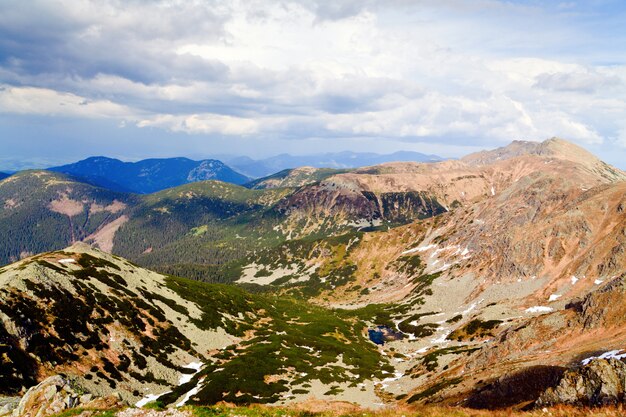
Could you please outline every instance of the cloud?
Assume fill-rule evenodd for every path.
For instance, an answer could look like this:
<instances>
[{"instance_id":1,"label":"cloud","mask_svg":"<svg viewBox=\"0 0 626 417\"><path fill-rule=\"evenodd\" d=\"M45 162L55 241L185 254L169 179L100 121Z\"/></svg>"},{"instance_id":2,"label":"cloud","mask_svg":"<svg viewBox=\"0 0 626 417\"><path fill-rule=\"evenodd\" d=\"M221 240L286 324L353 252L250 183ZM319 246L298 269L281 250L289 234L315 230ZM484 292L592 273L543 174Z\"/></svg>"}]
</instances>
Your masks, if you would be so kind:
<instances>
[{"instance_id":1,"label":"cloud","mask_svg":"<svg viewBox=\"0 0 626 417\"><path fill-rule=\"evenodd\" d=\"M240 137L280 151L285 141L305 141L313 138L352 147L360 140L432 144L457 149L464 145L497 146L514 139L541 139L557 135L583 143L600 144L624 134L617 120L626 119L625 91L626 62L605 63L622 55L606 38L620 37L605 28L599 31L594 15L584 17L578 4L550 7L534 2L443 0L439 2L398 0L355 0L197 1L35 0L31 2L0 2L0 113L84 119L109 119L122 129L166 132L179 140L182 133L202 138L209 146L221 137ZM605 22L612 22L611 16L599 13Z\"/></svg>"},{"instance_id":2,"label":"cloud","mask_svg":"<svg viewBox=\"0 0 626 417\"><path fill-rule=\"evenodd\" d=\"M106 100L94 100L68 93L63 93L48 89L25 87L14 87L0 85L0 113L30 114L67 117L104 118L118 118L133 117L135 111L126 106Z\"/></svg>"},{"instance_id":3,"label":"cloud","mask_svg":"<svg viewBox=\"0 0 626 417\"><path fill-rule=\"evenodd\" d=\"M179 56L173 52L174 45L199 39L219 39L223 34L224 17L220 16L219 9L212 2L116 1L63 0L56 2L37 0L27 3L14 1L0 2L0 62L3 67L21 75L38 75L46 77L56 74L70 76L91 77L101 73L116 75L137 81L148 83L174 79L216 78L226 69L217 63L190 56Z\"/></svg>"},{"instance_id":4,"label":"cloud","mask_svg":"<svg viewBox=\"0 0 626 417\"><path fill-rule=\"evenodd\" d=\"M214 114L194 114L182 116L159 115L146 119L140 120L137 124L138 127L154 127L165 128L174 132L180 132L200 134L236 135L243 136L258 133L259 129L258 123L254 120Z\"/></svg>"},{"instance_id":5,"label":"cloud","mask_svg":"<svg viewBox=\"0 0 626 417\"><path fill-rule=\"evenodd\" d=\"M597 72L588 71L584 72L567 72L547 73L539 74L536 78L536 82L534 86L543 89L557 91L587 93L594 93L599 89L616 86L621 84L621 80L615 75L602 74Z\"/></svg>"}]
</instances>

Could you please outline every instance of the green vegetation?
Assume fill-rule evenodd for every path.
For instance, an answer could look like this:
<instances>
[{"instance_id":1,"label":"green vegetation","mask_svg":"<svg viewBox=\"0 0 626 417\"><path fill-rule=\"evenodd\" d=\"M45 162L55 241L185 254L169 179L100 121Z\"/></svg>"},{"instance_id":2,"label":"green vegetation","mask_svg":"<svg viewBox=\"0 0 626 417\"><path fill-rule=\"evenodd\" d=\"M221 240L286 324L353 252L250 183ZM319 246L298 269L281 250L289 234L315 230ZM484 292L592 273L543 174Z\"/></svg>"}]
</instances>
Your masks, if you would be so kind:
<instances>
[{"instance_id":1,"label":"green vegetation","mask_svg":"<svg viewBox=\"0 0 626 417\"><path fill-rule=\"evenodd\" d=\"M447 320L446 319L446 323L451 324L453 324L459 321L463 318L463 315L461 314L459 314L455 316Z\"/></svg>"},{"instance_id":2,"label":"green vegetation","mask_svg":"<svg viewBox=\"0 0 626 417\"><path fill-rule=\"evenodd\" d=\"M268 184L279 182L281 187L299 187L317 183L331 176L347 172L351 170L343 169L321 168L317 168L313 171L305 170L286 169L266 177L255 180L244 185L247 187L253 189L263 189L268 188Z\"/></svg>"},{"instance_id":3,"label":"green vegetation","mask_svg":"<svg viewBox=\"0 0 626 417\"><path fill-rule=\"evenodd\" d=\"M80 415L89 415L89 417L114 417L119 410L117 409L109 409L105 410L99 409L93 409L80 407L78 408L74 408L68 409L60 413L52 415L55 417L74 417Z\"/></svg>"},{"instance_id":4,"label":"green vegetation","mask_svg":"<svg viewBox=\"0 0 626 417\"><path fill-rule=\"evenodd\" d=\"M125 213L125 211L114 213L100 209L112 204L115 200L129 204L136 200L133 196L114 192L75 181L65 175L42 171L23 171L0 183L0 228L3 237L0 241L0 265L16 261L28 254L34 254L64 248L76 240L80 240L95 232L103 223L110 221ZM71 201L74 209L82 207L81 211L71 216L50 210L50 204L55 201Z\"/></svg>"},{"instance_id":5,"label":"green vegetation","mask_svg":"<svg viewBox=\"0 0 626 417\"><path fill-rule=\"evenodd\" d=\"M433 350L424 355L421 360L420 364L413 368L412 371L416 370L420 366L425 368L429 372L435 371L439 365L438 361L439 357L447 355L456 354L469 353L478 350L478 348L469 348L462 346L455 346Z\"/></svg>"},{"instance_id":6,"label":"green vegetation","mask_svg":"<svg viewBox=\"0 0 626 417\"><path fill-rule=\"evenodd\" d=\"M394 327L393 319L398 315L405 313L407 308L406 306L394 304L371 304L361 308L352 310L337 310L337 314L338 314L346 318L356 318L364 321L370 325L377 326L386 326L392 328Z\"/></svg>"},{"instance_id":7,"label":"green vegetation","mask_svg":"<svg viewBox=\"0 0 626 417\"><path fill-rule=\"evenodd\" d=\"M494 336L494 330L503 322L500 320L493 320L483 321L479 319L474 319L469 322L460 328L451 333L447 338L450 340L455 340L459 341L480 339Z\"/></svg>"},{"instance_id":8,"label":"green vegetation","mask_svg":"<svg viewBox=\"0 0 626 417\"><path fill-rule=\"evenodd\" d=\"M166 405L191 388L204 376L206 385L197 395L205 405L225 401L241 404L256 402L275 402L292 392L300 392L314 378L338 391L342 383L352 385L384 375L394 370L363 333L366 323L353 315L346 315L288 297L268 294L251 294L235 286L205 283L171 276L166 278L166 286L184 299L194 303L202 310L202 316L191 322L202 330L224 328L229 334L242 338L241 343L224 348L193 380L160 399ZM128 281L132 275L121 275L120 265L88 254L74 255L78 268L55 266L43 257L33 259L32 263L54 266L49 273L63 275L70 279L73 291L57 285L44 285L29 279L24 280L31 295L3 290L0 310L19 326L29 326L35 336L29 340L29 352L39 361L61 365L77 361L85 350L103 351L110 348L108 325L115 323L137 337L141 345L140 350L118 355L118 363L114 364L103 355L85 376L89 379L99 378L115 390L126 372L135 379L169 385L166 381L159 380L146 368L147 358L153 358L170 369L183 371L170 362L169 356L177 348L199 357L190 342L157 304L149 301L163 301L164 295L150 292L140 287L129 286ZM34 378L31 359L22 362L24 375L14 381L16 391L29 378ZM170 301L164 303L176 311L186 314L187 308ZM20 360L19 354L29 357L20 348L8 354L11 360ZM108 287L107 291L99 290L94 281L100 281ZM19 346L18 339L6 337L11 346ZM52 256L70 256L59 251ZM12 368L8 370L13 374L21 370Z\"/></svg>"},{"instance_id":9,"label":"green vegetation","mask_svg":"<svg viewBox=\"0 0 626 417\"><path fill-rule=\"evenodd\" d=\"M383 371L389 372L393 369L379 354L375 347L361 333L365 324L355 319L346 320L337 313L299 301L271 295L251 295L236 287L220 285L208 285L184 279L171 277L168 281L168 287L180 295L197 303L203 310L204 314L199 326L204 328L225 327L230 333L239 335L248 330L253 331L253 336L237 346L228 347L216 356L217 362L208 366L189 383L190 387L178 387L170 397L173 398L193 386L198 378L205 377L205 387L195 396L201 399L199 403L210 404L223 401L239 404L274 402L293 389L297 389L311 379L318 379L326 384L346 382L353 385L376 376L383 376ZM225 313L238 318L225 319Z\"/></svg>"},{"instance_id":10,"label":"green vegetation","mask_svg":"<svg viewBox=\"0 0 626 417\"><path fill-rule=\"evenodd\" d=\"M189 184L142 197L140 204L136 207L130 220L119 229L114 238L114 251L142 265L163 273L183 276L207 282L228 283L237 278L244 258L255 250L275 246L286 239L273 228L279 223L271 210L275 203L288 194L290 190L252 190L239 186L213 181Z\"/></svg>"},{"instance_id":11,"label":"green vegetation","mask_svg":"<svg viewBox=\"0 0 626 417\"><path fill-rule=\"evenodd\" d=\"M418 338L428 337L432 335L436 332L440 325L433 323L429 323L418 325L414 325L409 322L413 321L411 316L410 318L403 321L398 324L398 328L405 334L412 334Z\"/></svg>"},{"instance_id":12,"label":"green vegetation","mask_svg":"<svg viewBox=\"0 0 626 417\"><path fill-rule=\"evenodd\" d=\"M248 257L245 263L255 263L263 266L266 271L284 268L292 269L295 265L296 272L277 280L272 283L272 287L283 286L287 294L295 298L306 299L319 295L324 291L328 291L346 285L355 280L356 266L349 259L349 255L363 237L363 232L351 230L350 231L336 236L325 237L309 236L301 239L289 240L277 246L256 252ZM322 266L313 271L308 268L304 260L321 260ZM289 283L290 280L299 278L306 275L310 278L306 281ZM262 272L256 276L261 276L268 272Z\"/></svg>"},{"instance_id":13,"label":"green vegetation","mask_svg":"<svg viewBox=\"0 0 626 417\"><path fill-rule=\"evenodd\" d=\"M128 356L119 354L115 365L102 355L86 376L89 380L98 377L114 389L123 378L121 374L131 368L145 370L146 358L151 357L169 369L180 370L169 360L169 355L178 348L196 355L191 343L166 316L164 311L129 289L127 281L118 273L121 267L104 259L81 253L76 262L80 269L56 267L42 274L61 274L70 279L71 289L61 285L55 285L56 277L50 275L44 284L37 280L25 279L24 283L30 293L2 289L0 295L3 300L0 309L19 328L28 328L32 333L26 351L16 338L0 327L0 338L9 346L8 357L11 362L2 360L0 368L7 367L16 378L3 382L0 392L13 392L36 378L37 369L35 360L56 365L70 364L79 360L84 351L102 352L110 348L109 326L115 323L134 335L142 345L139 351L128 352ZM142 381L151 381L155 378L148 372L129 371L132 377ZM94 283L94 279L108 286L108 291L101 291ZM31 263L47 266L52 264L36 257ZM54 255L68 256L65 252L59 252ZM148 300L160 297L154 294ZM150 335L145 331L150 325Z\"/></svg>"},{"instance_id":14,"label":"green vegetation","mask_svg":"<svg viewBox=\"0 0 626 417\"><path fill-rule=\"evenodd\" d=\"M418 255L405 255L398 258L394 263L398 272L403 273L409 276L413 276L417 274L421 274L425 268L425 265L422 264L421 259Z\"/></svg>"}]
</instances>

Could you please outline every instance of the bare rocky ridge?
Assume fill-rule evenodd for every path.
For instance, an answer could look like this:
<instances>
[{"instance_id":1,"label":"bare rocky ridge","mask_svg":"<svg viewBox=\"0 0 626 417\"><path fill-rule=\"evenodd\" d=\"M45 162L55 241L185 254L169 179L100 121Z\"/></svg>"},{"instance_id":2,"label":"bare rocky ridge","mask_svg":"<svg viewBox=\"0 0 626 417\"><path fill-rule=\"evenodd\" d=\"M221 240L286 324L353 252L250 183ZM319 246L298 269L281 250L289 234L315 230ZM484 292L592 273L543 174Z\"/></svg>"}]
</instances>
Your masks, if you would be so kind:
<instances>
[{"instance_id":1,"label":"bare rocky ridge","mask_svg":"<svg viewBox=\"0 0 626 417\"><path fill-rule=\"evenodd\" d=\"M521 298L514 308L548 307L553 301L582 294L626 269L623 258L626 175L611 167L606 167L586 151L560 140L550 140L542 144L528 143L511 145L513 152L506 149L497 152L499 157L467 157L493 162L488 165L451 161L434 164L390 164L329 177L316 186L305 187L285 200L284 213L308 223L300 232L307 234L319 223L316 219L327 219L342 210L357 217L363 216L362 227L374 224L367 220L391 218L424 217L450 210L436 217L379 233L366 234L350 247L344 263L355 267L354 279L345 287L322 293L321 298L336 299L337 304L360 303L400 300L407 295L407 291L393 291L395 298L389 298L391 287L405 288L410 280L401 265L411 262L422 265L412 272L441 273L442 278L472 277L472 290L463 296L477 301L484 298L486 303L501 301L494 292L506 296L512 289ZM324 271L324 258L315 259L309 250L302 273L314 265ZM350 292L356 286L368 288L368 293ZM395 201L384 204L385 195L394 195ZM487 290L493 294L486 297L480 295ZM382 188L398 192L381 193ZM409 195L416 197L412 207ZM388 213L378 207L391 207ZM371 192L372 202L366 197Z\"/></svg>"},{"instance_id":2,"label":"bare rocky ridge","mask_svg":"<svg viewBox=\"0 0 626 417\"><path fill-rule=\"evenodd\" d=\"M409 335L409 340L389 341L383 352L396 358L396 376L385 384L387 396L412 402L437 401L491 408L509 397L510 405L531 405L545 389L556 385L563 372L593 354L624 347L623 299L619 278L626 269L625 244L626 176L580 148L556 138L540 144L523 142L497 151L474 155L461 160L423 166L419 164L387 164L326 178L319 186L330 184L343 193L357 195L360 190L426 190L451 207L448 213L392 229L358 236L316 258L307 258L320 277L330 264L354 268L350 280L321 292L313 300L329 306L354 308L377 302L394 302L404 307L391 310L388 318L373 317L372 324L387 324ZM514 384L525 387L522 395L512 389ZM452 208L452 198L459 199Z\"/></svg>"}]
</instances>

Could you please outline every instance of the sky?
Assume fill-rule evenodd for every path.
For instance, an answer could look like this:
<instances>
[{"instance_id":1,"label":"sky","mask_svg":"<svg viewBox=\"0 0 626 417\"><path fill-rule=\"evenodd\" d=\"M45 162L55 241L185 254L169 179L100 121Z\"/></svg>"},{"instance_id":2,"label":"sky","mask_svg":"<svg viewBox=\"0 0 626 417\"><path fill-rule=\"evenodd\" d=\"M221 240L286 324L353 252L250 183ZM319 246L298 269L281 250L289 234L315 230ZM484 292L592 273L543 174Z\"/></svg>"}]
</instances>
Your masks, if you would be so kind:
<instances>
[{"instance_id":1,"label":"sky","mask_svg":"<svg viewBox=\"0 0 626 417\"><path fill-rule=\"evenodd\" d=\"M153 157L184 156L199 159L218 154L246 155L256 159L281 153L308 154L346 150L385 153L408 150L451 157L506 145L513 140L539 141L556 136L580 144L608 162L626 169L626 2L619 0L557 1L451 0L250 0L234 1L200 0L0 0L0 170L57 165L97 154L131 160Z\"/></svg>"}]
</instances>

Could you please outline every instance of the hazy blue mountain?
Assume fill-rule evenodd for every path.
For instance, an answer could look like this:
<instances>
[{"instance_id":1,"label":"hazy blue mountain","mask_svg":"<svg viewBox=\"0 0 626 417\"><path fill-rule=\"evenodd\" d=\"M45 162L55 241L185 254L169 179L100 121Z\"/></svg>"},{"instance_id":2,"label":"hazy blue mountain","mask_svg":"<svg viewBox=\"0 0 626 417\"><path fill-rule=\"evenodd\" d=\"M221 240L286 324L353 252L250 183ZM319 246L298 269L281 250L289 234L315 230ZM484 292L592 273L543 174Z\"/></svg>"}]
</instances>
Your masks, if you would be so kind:
<instances>
[{"instance_id":1,"label":"hazy blue mountain","mask_svg":"<svg viewBox=\"0 0 626 417\"><path fill-rule=\"evenodd\" d=\"M10 176L11 175L6 173L0 172L0 180L1 180Z\"/></svg>"},{"instance_id":2,"label":"hazy blue mountain","mask_svg":"<svg viewBox=\"0 0 626 417\"><path fill-rule=\"evenodd\" d=\"M135 162L125 162L115 159L104 157L91 157L72 164L50 168L49 170L68 174L91 184L122 192L150 193L192 182L207 180L217 180L237 184L243 184L251 179L235 171L220 161L211 159L199 161L182 158L148 159Z\"/></svg>"},{"instance_id":3,"label":"hazy blue mountain","mask_svg":"<svg viewBox=\"0 0 626 417\"><path fill-rule=\"evenodd\" d=\"M390 154L383 155L374 153L363 153L346 151L337 153L329 153L314 155L297 156L286 154L282 154L268 158L259 160L254 160L248 157L236 157L225 160L229 165L238 171L250 177L264 177L286 169L306 166L310 166L318 168L332 168L341 169L375 165L387 162L403 161L424 162L432 162L444 160L436 155L428 155L417 152L405 151L401 151Z\"/></svg>"}]
</instances>

